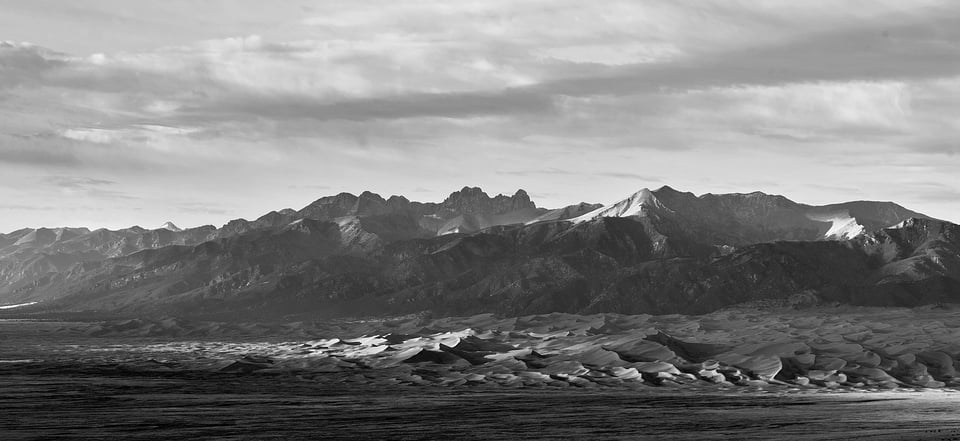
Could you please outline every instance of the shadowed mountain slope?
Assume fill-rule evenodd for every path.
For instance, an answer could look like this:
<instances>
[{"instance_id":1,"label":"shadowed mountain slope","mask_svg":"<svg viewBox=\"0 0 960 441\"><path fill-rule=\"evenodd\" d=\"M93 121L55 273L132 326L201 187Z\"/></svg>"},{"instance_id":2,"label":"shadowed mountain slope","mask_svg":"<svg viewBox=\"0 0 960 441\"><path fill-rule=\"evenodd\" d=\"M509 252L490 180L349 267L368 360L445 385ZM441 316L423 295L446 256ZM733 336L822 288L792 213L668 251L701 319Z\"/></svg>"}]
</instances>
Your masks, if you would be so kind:
<instances>
[{"instance_id":1,"label":"shadowed mountain slope","mask_svg":"<svg viewBox=\"0 0 960 441\"><path fill-rule=\"evenodd\" d=\"M444 315L466 315L485 312L514 315L554 312L683 313L705 313L731 305L770 302L801 305L834 302L868 305L908 306L960 299L960 233L957 225L924 217L898 218L915 214L892 203L858 202L816 208L762 193L696 196L666 187L653 191L645 189L613 205L593 208L586 203L555 211L538 209L522 190L513 196L490 197L478 189L464 188L440 204L410 202L397 196L386 199L372 193L344 194L318 200L299 211L272 212L252 223L235 221L220 229L206 229L207 241L188 243L181 237L193 230L139 230L127 233L143 244L171 243L111 256L107 246L97 259L85 260L67 252L15 255L29 243L69 243L95 233L110 237L109 231L15 232L2 238L15 252L3 260L6 278L16 274L6 268L33 268L36 272L1 294L4 303L42 302L23 310L71 311L94 310L128 314L208 315L231 319L245 317L389 315L428 311ZM812 219L815 215L843 210L861 227L895 220L896 226L845 236L827 234L835 223Z\"/></svg>"}]
</instances>

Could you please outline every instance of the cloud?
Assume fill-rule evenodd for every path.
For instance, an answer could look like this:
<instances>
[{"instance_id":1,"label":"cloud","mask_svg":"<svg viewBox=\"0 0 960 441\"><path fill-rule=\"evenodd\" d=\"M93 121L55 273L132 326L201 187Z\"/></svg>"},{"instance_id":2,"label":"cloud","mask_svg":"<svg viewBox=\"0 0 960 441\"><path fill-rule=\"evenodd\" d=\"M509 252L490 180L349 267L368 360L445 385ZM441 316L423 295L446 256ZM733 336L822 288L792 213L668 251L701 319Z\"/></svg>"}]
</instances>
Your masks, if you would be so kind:
<instances>
[{"instance_id":1,"label":"cloud","mask_svg":"<svg viewBox=\"0 0 960 441\"><path fill-rule=\"evenodd\" d=\"M29 44L6 41L0 41L0 80L0 90L7 89L36 82L41 75L48 71L59 68L65 64L64 55L44 48Z\"/></svg>"},{"instance_id":2,"label":"cloud","mask_svg":"<svg viewBox=\"0 0 960 441\"><path fill-rule=\"evenodd\" d=\"M489 115L504 115L545 112L552 108L551 99L546 96L509 90L502 92L480 93L420 93L388 98L377 98L332 102L295 96L243 96L183 109L182 120L187 121L195 118L230 121L266 117L273 119L355 120L394 119L429 117L460 118Z\"/></svg>"},{"instance_id":3,"label":"cloud","mask_svg":"<svg viewBox=\"0 0 960 441\"><path fill-rule=\"evenodd\" d=\"M950 42L960 38L960 17L935 9L916 8L921 12L893 17L880 12L896 7L882 4L871 17L841 9L819 19L847 24L843 29L821 28L810 11L824 12L828 5L818 3L798 11L709 2L697 7L710 19L692 18L674 5L615 3L607 9L536 5L447 6L433 1L411 5L387 6L376 16L357 9L323 10L324 15L305 20L311 27L337 38L273 42L256 35L215 40L139 53L96 54L88 57L71 57L33 47L14 46L15 64L30 75L36 87L66 88L77 94L71 102L101 101L118 124L156 123L176 126L193 123L206 125L197 134L221 132L232 122L310 120L340 120L363 121L437 117L459 119L493 116L553 115L562 110L558 99L642 95L656 101L694 91L853 81L887 82L960 75L960 48ZM64 134L98 142L114 142L99 127L70 127ZM698 26L718 42L687 38L662 22ZM790 23L763 45L743 33L767 31L771 22ZM465 25L457 32L436 24L440 17ZM381 32L350 32L348 21L371 31L382 25ZM606 56L590 47L623 52L625 56ZM732 32L723 20L739 24L742 30ZM586 53L606 60L583 59ZM638 32L638 23L652 26ZM556 26L567 21L577 26Z\"/></svg>"},{"instance_id":4,"label":"cloud","mask_svg":"<svg viewBox=\"0 0 960 441\"><path fill-rule=\"evenodd\" d=\"M0 210L11 211L51 211L60 210L64 207L58 207L38 205L14 204L0 204Z\"/></svg>"},{"instance_id":5,"label":"cloud","mask_svg":"<svg viewBox=\"0 0 960 441\"><path fill-rule=\"evenodd\" d=\"M546 168L544 169L516 170L505 171L500 169L496 172L498 175L527 177L528 176L569 176L592 177L603 177L643 181L662 182L660 177L638 173L609 171L581 171L565 170L554 168Z\"/></svg>"},{"instance_id":6,"label":"cloud","mask_svg":"<svg viewBox=\"0 0 960 441\"><path fill-rule=\"evenodd\" d=\"M287 188L292 189L312 189L327 190L332 188L331 186L327 185L308 184L304 185L288 185Z\"/></svg>"},{"instance_id":7,"label":"cloud","mask_svg":"<svg viewBox=\"0 0 960 441\"><path fill-rule=\"evenodd\" d=\"M340 189L432 188L449 179L467 180L455 185L547 186L555 204L622 196L612 188L631 180L695 186L781 185L785 192L828 173L833 192L864 187L881 175L915 177L924 173L946 179L958 170L952 158L960 149L960 121L955 117L960 98L960 11L953 3L936 0L873 0L784 2L708 0L694 3L616 0L590 5L570 0L461 2L372 0L363 4L285 2L281 5L164 2L117 7L115 0L98 0L65 9L38 2L10 5L0 23L15 38L38 34L45 45L0 43L0 188L37 175L88 176L116 182L112 184L42 182L43 196L61 200L142 197L169 209L180 209L165 193L198 191L231 205L203 215L224 215L246 203L272 210L270 194L283 193L284 205L295 205L315 196L307 177L320 176ZM103 34L77 43L75 28L102 30ZM235 196L237 186L259 194L258 198ZM24 32L39 22L49 33ZM122 18L142 17L134 26ZM17 194L0 194L15 203Z\"/></svg>"},{"instance_id":8,"label":"cloud","mask_svg":"<svg viewBox=\"0 0 960 441\"><path fill-rule=\"evenodd\" d=\"M960 199L960 186L953 185L944 182L928 181L909 181L900 183L900 184L911 197L919 200L939 202L951 202Z\"/></svg>"},{"instance_id":9,"label":"cloud","mask_svg":"<svg viewBox=\"0 0 960 441\"><path fill-rule=\"evenodd\" d=\"M68 129L63 131L62 136L69 139L90 142L100 144L110 144L117 141L121 138L112 131L104 129L82 128L75 128L73 129Z\"/></svg>"},{"instance_id":10,"label":"cloud","mask_svg":"<svg viewBox=\"0 0 960 441\"><path fill-rule=\"evenodd\" d=\"M222 121L267 118L281 120L309 119L358 121L431 117L470 118L488 115L495 116L553 114L563 110L557 103L563 98L617 97L640 96L655 103L667 101L689 101L689 92L727 90L727 94L753 94L757 99L807 101L822 106L807 113L825 111L846 125L865 126L891 122L897 115L878 115L875 109L886 109L890 106L871 107L876 101L901 92L904 87L902 81L932 79L960 74L960 48L947 42L960 38L960 18L947 16L935 20L885 26L881 32L866 24L848 30L816 34L768 46L737 50L697 58L681 57L659 62L597 67L579 71L576 78L545 79L528 85L480 91L456 91L420 92L415 88L383 96L362 96L376 91L344 88L334 97L309 94L236 94L197 102L182 108L182 115L187 119ZM810 135L768 129L756 133L804 139ZM650 114L658 110L656 106L646 105L630 111ZM292 52L293 46L276 46L271 51L279 53ZM835 107L829 107L832 100L841 100ZM815 103L816 93L824 96ZM526 64L544 64L529 60Z\"/></svg>"},{"instance_id":11,"label":"cloud","mask_svg":"<svg viewBox=\"0 0 960 441\"><path fill-rule=\"evenodd\" d=\"M108 186L118 184L114 181L84 177L60 176L47 176L42 179L42 182L61 188L74 189L81 189L89 187L104 186Z\"/></svg>"},{"instance_id":12,"label":"cloud","mask_svg":"<svg viewBox=\"0 0 960 441\"><path fill-rule=\"evenodd\" d=\"M118 199L126 200L139 199L125 192L106 188L117 186L117 182L110 180L86 177L68 176L47 176L40 179L40 183L49 186L57 188L62 192L68 195L75 195L93 199L105 200Z\"/></svg>"},{"instance_id":13,"label":"cloud","mask_svg":"<svg viewBox=\"0 0 960 441\"><path fill-rule=\"evenodd\" d=\"M227 209L207 206L187 205L181 205L177 207L178 211L186 213L192 213L220 215L227 214L232 211Z\"/></svg>"},{"instance_id":14,"label":"cloud","mask_svg":"<svg viewBox=\"0 0 960 441\"><path fill-rule=\"evenodd\" d=\"M79 161L75 152L65 145L56 142L54 133L47 132L28 134L10 134L0 133L0 164L27 166L51 166L58 167L76 165Z\"/></svg>"},{"instance_id":15,"label":"cloud","mask_svg":"<svg viewBox=\"0 0 960 441\"><path fill-rule=\"evenodd\" d=\"M635 173L623 172L603 172L601 173L596 173L593 175L601 176L625 179L638 180L645 181L662 182L662 178L655 176L648 175Z\"/></svg>"}]
</instances>

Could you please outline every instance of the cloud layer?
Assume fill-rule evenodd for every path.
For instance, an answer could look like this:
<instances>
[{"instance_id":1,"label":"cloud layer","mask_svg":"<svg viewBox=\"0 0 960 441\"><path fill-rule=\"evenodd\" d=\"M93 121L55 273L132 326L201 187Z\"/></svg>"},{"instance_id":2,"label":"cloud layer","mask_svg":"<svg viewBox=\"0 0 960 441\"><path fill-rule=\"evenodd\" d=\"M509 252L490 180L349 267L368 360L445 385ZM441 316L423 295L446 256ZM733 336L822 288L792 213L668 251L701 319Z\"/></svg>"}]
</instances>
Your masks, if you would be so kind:
<instances>
[{"instance_id":1,"label":"cloud layer","mask_svg":"<svg viewBox=\"0 0 960 441\"><path fill-rule=\"evenodd\" d=\"M855 198L894 200L932 215L960 221L960 180L960 120L960 8L948 1L846 1L842 2L722 1L697 3L612 1L589 6L571 1L454 3L438 1L286 4L273 9L242 1L225 11L223 5L173 1L162 5L96 0L67 15L62 8L40 13L32 3L0 1L11 34L0 45L0 191L7 217L0 225L2 232L27 225L81 224L116 227L134 223L158 224L170 217L178 224L222 223L231 217L252 217L283 206L298 207L319 196L318 189L414 194L429 200L467 184L505 192L521 187L548 198L540 202L553 206L581 201L609 202L640 187L664 184L697 192L764 190L814 204ZM69 33L70 17L102 33L77 42ZM29 43L32 28L45 28L44 41ZM64 206L64 212L28 208Z\"/></svg>"}]
</instances>

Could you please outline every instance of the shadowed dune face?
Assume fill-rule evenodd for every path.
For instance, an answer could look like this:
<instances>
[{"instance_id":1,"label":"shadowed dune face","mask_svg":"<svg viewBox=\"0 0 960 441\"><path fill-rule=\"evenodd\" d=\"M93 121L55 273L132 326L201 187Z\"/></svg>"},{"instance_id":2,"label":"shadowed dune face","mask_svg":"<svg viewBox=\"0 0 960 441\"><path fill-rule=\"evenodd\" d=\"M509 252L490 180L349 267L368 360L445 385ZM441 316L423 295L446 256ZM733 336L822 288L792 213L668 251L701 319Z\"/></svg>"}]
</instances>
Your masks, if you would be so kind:
<instances>
[{"instance_id":1,"label":"shadowed dune face","mask_svg":"<svg viewBox=\"0 0 960 441\"><path fill-rule=\"evenodd\" d=\"M806 311L729 309L702 316L668 315L664 316L601 314L589 315L553 314L504 319L489 315L430 320L413 317L359 321L273 325L191 322L180 319L139 319L96 323L0 322L2 332L0 368L7 372L59 372L77 369L151 373L164 372L196 372L262 375L294 375L304 380L335 384L520 387L642 388L663 385L692 390L758 388L792 391L820 389L882 389L953 388L960 386L960 312L948 309L832 308Z\"/></svg>"}]
</instances>

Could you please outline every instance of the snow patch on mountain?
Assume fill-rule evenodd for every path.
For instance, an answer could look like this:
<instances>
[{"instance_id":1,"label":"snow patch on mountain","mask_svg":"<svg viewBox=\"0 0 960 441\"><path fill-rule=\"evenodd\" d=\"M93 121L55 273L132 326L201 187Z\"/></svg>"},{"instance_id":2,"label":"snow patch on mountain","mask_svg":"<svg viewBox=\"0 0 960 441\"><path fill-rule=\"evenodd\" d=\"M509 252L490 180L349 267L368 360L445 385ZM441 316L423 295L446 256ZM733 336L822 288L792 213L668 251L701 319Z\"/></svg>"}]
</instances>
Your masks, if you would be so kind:
<instances>
[{"instance_id":1,"label":"snow patch on mountain","mask_svg":"<svg viewBox=\"0 0 960 441\"><path fill-rule=\"evenodd\" d=\"M165 229L170 231L177 232L183 231L183 230L170 221L166 222L160 226L160 229Z\"/></svg>"},{"instance_id":2,"label":"snow patch on mountain","mask_svg":"<svg viewBox=\"0 0 960 441\"><path fill-rule=\"evenodd\" d=\"M0 306L0 310L12 309L17 308L34 305L35 304L40 303L36 301L32 301L32 302L21 303L17 304L7 305Z\"/></svg>"},{"instance_id":3,"label":"snow patch on mountain","mask_svg":"<svg viewBox=\"0 0 960 441\"><path fill-rule=\"evenodd\" d=\"M847 210L839 212L818 214L806 214L809 219L820 222L830 222L831 226L824 234L824 239L850 239L858 236L866 232L865 226L859 224L856 218L852 217Z\"/></svg>"},{"instance_id":4,"label":"snow patch on mountain","mask_svg":"<svg viewBox=\"0 0 960 441\"><path fill-rule=\"evenodd\" d=\"M644 215L645 210L653 208L664 209L664 206L649 189L644 188L629 197L614 204L602 207L575 218L570 221L577 223L588 221L600 217L627 217Z\"/></svg>"}]
</instances>

